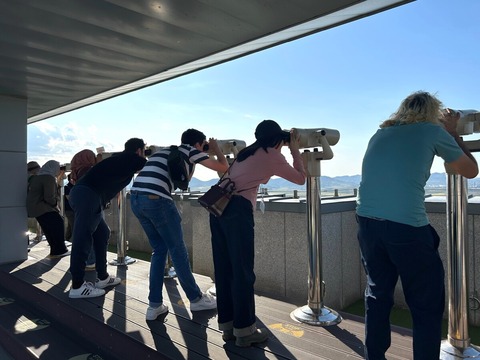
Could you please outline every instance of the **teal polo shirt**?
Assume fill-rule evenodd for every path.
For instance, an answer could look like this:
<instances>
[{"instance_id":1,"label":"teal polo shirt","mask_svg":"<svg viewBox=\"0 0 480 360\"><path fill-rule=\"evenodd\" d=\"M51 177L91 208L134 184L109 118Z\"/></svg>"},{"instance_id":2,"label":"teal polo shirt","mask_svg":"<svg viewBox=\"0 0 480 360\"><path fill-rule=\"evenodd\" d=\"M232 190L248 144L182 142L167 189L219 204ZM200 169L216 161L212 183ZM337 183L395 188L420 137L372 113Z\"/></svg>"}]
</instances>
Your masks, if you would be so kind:
<instances>
[{"instance_id":1,"label":"teal polo shirt","mask_svg":"<svg viewBox=\"0 0 480 360\"><path fill-rule=\"evenodd\" d=\"M425 186L430 175L430 171L434 157L439 156L447 163L455 161L462 157L463 152L454 139L442 126L430 123L415 123L388 127L378 130L370 140L362 164L362 175L357 202L357 214L361 216L385 219L417 227L424 226L429 223L425 208Z\"/></svg>"}]
</instances>

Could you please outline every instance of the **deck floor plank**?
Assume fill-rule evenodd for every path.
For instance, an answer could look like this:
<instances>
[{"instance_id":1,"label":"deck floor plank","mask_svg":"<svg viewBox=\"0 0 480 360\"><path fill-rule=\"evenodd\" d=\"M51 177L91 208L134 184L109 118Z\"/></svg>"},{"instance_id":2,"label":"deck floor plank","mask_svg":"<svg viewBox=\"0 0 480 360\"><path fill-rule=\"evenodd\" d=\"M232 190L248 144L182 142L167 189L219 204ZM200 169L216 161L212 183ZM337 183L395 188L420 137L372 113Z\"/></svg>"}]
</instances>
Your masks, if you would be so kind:
<instances>
[{"instance_id":1,"label":"deck floor plank","mask_svg":"<svg viewBox=\"0 0 480 360\"><path fill-rule=\"evenodd\" d=\"M189 359L196 360L211 359L250 360L263 359L339 360L346 359L363 359L364 322L362 318L343 313L344 320L338 325L325 327L304 324L291 319L290 313L300 305L293 304L277 299L256 295L256 310L259 327L267 327L271 333L268 343L249 348L237 348L233 342L224 343L217 322L216 311L190 312L188 301L177 279L165 279L164 301L169 307L169 312L155 321L145 321L145 313L148 303L148 287L149 263L141 260L127 266L108 266L109 272L123 279L122 283L113 289L109 289L104 297L89 299L68 299L68 291L70 287L69 257L52 260L46 258L49 246L44 240L34 246L26 261L14 264L0 265L0 271L6 272L17 280L34 286L37 291L46 293L53 298L59 309L63 306L71 307L104 325L123 333L159 353L173 359ZM394 327L392 334L392 345L387 354L388 359L406 360L411 358L412 340L410 331ZM200 288L205 291L214 284L209 277L193 274ZM86 280L95 281L95 271L86 272ZM116 259L116 254L108 253L109 260Z\"/></svg>"}]
</instances>

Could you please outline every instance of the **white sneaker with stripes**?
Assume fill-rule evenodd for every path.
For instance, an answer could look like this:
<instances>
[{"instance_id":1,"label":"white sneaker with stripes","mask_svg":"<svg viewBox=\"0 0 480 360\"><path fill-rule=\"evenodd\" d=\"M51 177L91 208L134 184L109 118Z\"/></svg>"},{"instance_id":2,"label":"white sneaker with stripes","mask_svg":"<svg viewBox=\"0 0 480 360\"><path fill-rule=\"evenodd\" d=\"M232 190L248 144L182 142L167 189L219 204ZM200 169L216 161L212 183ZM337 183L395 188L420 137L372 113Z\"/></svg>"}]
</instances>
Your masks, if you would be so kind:
<instances>
[{"instance_id":1,"label":"white sneaker with stripes","mask_svg":"<svg viewBox=\"0 0 480 360\"><path fill-rule=\"evenodd\" d=\"M101 280L97 278L95 284L96 288L100 288L101 289L111 286L115 286L121 283L121 278L109 275L106 279L102 280Z\"/></svg>"},{"instance_id":2,"label":"white sneaker with stripes","mask_svg":"<svg viewBox=\"0 0 480 360\"><path fill-rule=\"evenodd\" d=\"M102 296L105 294L105 290L98 288L97 288L90 282L84 282L81 287L77 289L71 288L69 292L69 298L89 298Z\"/></svg>"}]
</instances>

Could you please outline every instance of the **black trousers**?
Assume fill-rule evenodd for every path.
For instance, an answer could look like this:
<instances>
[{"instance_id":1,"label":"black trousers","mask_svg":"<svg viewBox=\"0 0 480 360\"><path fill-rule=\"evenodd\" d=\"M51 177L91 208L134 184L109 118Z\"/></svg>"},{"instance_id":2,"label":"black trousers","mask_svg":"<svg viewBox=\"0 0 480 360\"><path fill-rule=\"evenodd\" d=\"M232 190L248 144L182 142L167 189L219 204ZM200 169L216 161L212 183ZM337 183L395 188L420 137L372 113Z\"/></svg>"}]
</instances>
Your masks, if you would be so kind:
<instances>
[{"instance_id":1,"label":"black trousers","mask_svg":"<svg viewBox=\"0 0 480 360\"><path fill-rule=\"evenodd\" d=\"M63 254L68 251L65 245L64 234L64 220L58 212L52 211L53 212L48 212L36 218L40 225L43 231L50 246L50 255L58 255Z\"/></svg>"},{"instance_id":2,"label":"black trousers","mask_svg":"<svg viewBox=\"0 0 480 360\"><path fill-rule=\"evenodd\" d=\"M256 322L254 292L254 285L256 277L254 271L254 257L255 253L254 240L254 221L252 205L250 201L238 195L234 195L228 206L221 217L210 216L210 222L217 301L218 321L220 329L225 331L233 327L235 336L248 336L256 330Z\"/></svg>"}]
</instances>

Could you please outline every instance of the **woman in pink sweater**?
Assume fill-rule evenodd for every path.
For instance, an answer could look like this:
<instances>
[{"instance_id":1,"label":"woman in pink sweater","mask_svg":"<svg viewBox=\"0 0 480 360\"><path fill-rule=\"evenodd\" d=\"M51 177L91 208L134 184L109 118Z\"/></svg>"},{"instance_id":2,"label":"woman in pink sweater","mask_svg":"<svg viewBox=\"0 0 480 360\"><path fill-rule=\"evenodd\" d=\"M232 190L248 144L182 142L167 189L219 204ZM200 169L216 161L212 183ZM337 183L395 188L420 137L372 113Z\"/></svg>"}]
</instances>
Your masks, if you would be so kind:
<instances>
[{"instance_id":1,"label":"woman in pink sweater","mask_svg":"<svg viewBox=\"0 0 480 360\"><path fill-rule=\"evenodd\" d=\"M259 185L267 183L272 176L278 176L297 184L301 185L305 183L305 172L302 158L299 151L298 139L292 132L284 131L274 120L264 120L257 127L255 133L256 141L240 152L225 178L229 178L235 183L236 191L227 208L221 217L210 216L210 223L214 264L219 328L223 331L223 341L236 340L236 346L245 347L268 340L268 332L264 329L257 329L256 324L254 293L255 274L254 269L254 217L253 212L256 207L256 200ZM288 163L281 152L281 148L285 145L289 146L293 159L293 166Z\"/></svg>"}]
</instances>

